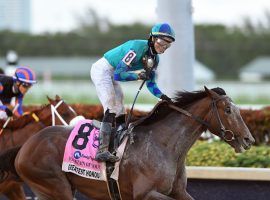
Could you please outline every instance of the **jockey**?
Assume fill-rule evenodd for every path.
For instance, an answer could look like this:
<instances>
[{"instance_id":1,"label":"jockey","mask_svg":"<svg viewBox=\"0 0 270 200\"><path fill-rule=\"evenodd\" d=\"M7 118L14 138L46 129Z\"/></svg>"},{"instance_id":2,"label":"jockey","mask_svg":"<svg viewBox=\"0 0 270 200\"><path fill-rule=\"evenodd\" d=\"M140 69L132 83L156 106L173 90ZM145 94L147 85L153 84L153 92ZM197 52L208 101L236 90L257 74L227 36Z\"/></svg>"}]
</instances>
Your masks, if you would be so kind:
<instances>
[{"instance_id":1,"label":"jockey","mask_svg":"<svg viewBox=\"0 0 270 200\"><path fill-rule=\"evenodd\" d=\"M18 117L22 115L23 114L22 105L24 96L27 92L31 86L37 82L36 79L35 73L30 69L26 67L17 67L13 77L9 76L3 75L0 76L0 119L5 120L9 117L13 117L13 114ZM13 110L11 109L16 109L17 110Z\"/></svg>"},{"instance_id":2,"label":"jockey","mask_svg":"<svg viewBox=\"0 0 270 200\"><path fill-rule=\"evenodd\" d=\"M110 153L108 150L109 143L112 127L116 120L116 125L125 123L125 110L123 100L123 93L119 83L119 81L130 81L145 80L148 90L155 96L163 100L171 101L171 99L160 91L155 81L156 74L155 72L159 62L159 55L165 52L171 45L171 43L175 41L175 34L170 25L166 23L158 24L153 26L148 40L131 40L116 47L105 53L103 57L93 64L91 70L91 78L96 88L98 96L102 104L105 114L101 124L99 143L100 143L98 152L95 158L98 161L108 161L115 162L119 160L119 158ZM138 72L134 71L141 70Z\"/></svg>"}]
</instances>

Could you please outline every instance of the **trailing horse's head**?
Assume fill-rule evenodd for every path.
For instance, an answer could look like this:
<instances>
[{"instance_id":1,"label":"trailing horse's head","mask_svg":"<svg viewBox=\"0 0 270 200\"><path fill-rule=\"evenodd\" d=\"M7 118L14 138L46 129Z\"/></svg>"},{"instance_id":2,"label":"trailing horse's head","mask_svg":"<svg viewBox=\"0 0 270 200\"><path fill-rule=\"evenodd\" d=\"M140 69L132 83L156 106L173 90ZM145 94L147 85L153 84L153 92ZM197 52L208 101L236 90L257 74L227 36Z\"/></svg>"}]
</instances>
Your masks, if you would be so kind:
<instances>
[{"instance_id":1,"label":"trailing horse's head","mask_svg":"<svg viewBox=\"0 0 270 200\"><path fill-rule=\"evenodd\" d=\"M62 99L57 95L56 95L55 99L52 99L48 97L47 98L50 104L46 105L41 112L37 112L37 114L41 121L46 124L50 125L61 124L66 125L73 119L77 116L76 112Z\"/></svg>"},{"instance_id":2,"label":"trailing horse's head","mask_svg":"<svg viewBox=\"0 0 270 200\"><path fill-rule=\"evenodd\" d=\"M205 87L205 90L209 98L211 98L211 110L207 116L207 120L209 123L209 128L208 126L209 131L218 136L234 148L236 152L242 152L250 148L255 141L246 125L241 117L239 108L235 105L229 97L225 95L220 95L216 93L216 92Z\"/></svg>"}]
</instances>

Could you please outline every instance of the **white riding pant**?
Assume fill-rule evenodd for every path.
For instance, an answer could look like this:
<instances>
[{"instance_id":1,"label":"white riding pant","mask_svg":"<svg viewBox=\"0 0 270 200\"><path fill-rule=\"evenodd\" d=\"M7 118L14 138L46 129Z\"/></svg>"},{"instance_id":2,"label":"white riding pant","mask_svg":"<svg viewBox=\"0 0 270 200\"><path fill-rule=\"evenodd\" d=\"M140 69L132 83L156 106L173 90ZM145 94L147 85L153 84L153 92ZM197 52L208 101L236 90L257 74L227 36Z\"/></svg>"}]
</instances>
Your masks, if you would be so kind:
<instances>
[{"instance_id":1,"label":"white riding pant","mask_svg":"<svg viewBox=\"0 0 270 200\"><path fill-rule=\"evenodd\" d=\"M93 64L90 72L91 78L96 88L97 94L100 100L104 110L104 113L108 108L110 111L110 113L115 113L117 118L120 114L121 115L126 113L123 100L123 93L120 84L116 81L114 81L114 69L104 57L103 57Z\"/></svg>"},{"instance_id":2,"label":"white riding pant","mask_svg":"<svg viewBox=\"0 0 270 200\"><path fill-rule=\"evenodd\" d=\"M5 111L1 110L0 111L0 120L7 120L8 117ZM14 97L12 97L11 100L10 105L15 106L16 102L16 98ZM0 99L0 105L3 105L2 101Z\"/></svg>"}]
</instances>

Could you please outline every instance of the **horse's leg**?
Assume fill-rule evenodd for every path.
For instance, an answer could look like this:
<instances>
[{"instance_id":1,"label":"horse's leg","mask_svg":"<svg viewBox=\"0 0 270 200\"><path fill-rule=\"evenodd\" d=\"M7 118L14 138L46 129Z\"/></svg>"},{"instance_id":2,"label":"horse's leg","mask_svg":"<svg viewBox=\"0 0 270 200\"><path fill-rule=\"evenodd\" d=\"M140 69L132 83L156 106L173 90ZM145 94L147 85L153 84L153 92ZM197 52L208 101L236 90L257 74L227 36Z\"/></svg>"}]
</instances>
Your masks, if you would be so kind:
<instances>
[{"instance_id":1,"label":"horse's leg","mask_svg":"<svg viewBox=\"0 0 270 200\"><path fill-rule=\"evenodd\" d=\"M34 193L38 196L39 200L73 200L73 192L70 184L67 178L65 173L61 170L61 162L62 156L60 157L56 144L55 146L50 140L49 142L36 145L35 151L30 149L34 149L31 145L23 146L16 158L15 163L16 170L21 179L27 183ZM43 154L39 153L43 151L47 152Z\"/></svg>"},{"instance_id":2,"label":"horse's leg","mask_svg":"<svg viewBox=\"0 0 270 200\"><path fill-rule=\"evenodd\" d=\"M161 200L177 200L173 198L172 198L160 193L155 191L152 191L148 193L143 199L144 200L158 200L156 199Z\"/></svg>"},{"instance_id":3,"label":"horse's leg","mask_svg":"<svg viewBox=\"0 0 270 200\"><path fill-rule=\"evenodd\" d=\"M65 173L61 171L61 167L57 167L59 166L51 160L47 162L47 165L44 164L42 169L32 166L30 166L26 164L27 168L22 167L22 162L20 165L17 169L19 169L18 172L19 173L21 178L24 180L37 196L40 200L72 200L73 198L73 191L69 182L66 177Z\"/></svg>"},{"instance_id":4,"label":"horse's leg","mask_svg":"<svg viewBox=\"0 0 270 200\"><path fill-rule=\"evenodd\" d=\"M171 192L170 196L178 200L194 200L194 198L189 195L186 189L187 187L187 181L186 174L184 166L182 166L181 171L179 171L180 176L176 177L176 181L172 191Z\"/></svg>"},{"instance_id":5,"label":"horse's leg","mask_svg":"<svg viewBox=\"0 0 270 200\"><path fill-rule=\"evenodd\" d=\"M185 193L185 194L181 196L176 198L176 200L194 200L193 196L192 198L188 193Z\"/></svg>"},{"instance_id":6,"label":"horse's leg","mask_svg":"<svg viewBox=\"0 0 270 200\"><path fill-rule=\"evenodd\" d=\"M27 177L22 177L28 185L40 200L72 200L73 198L73 192L71 187L64 173L59 174L59 173L54 174L54 178L50 172L46 173L43 171L41 172L33 171L31 173L33 174L29 175L28 173ZM41 180L40 174L42 174L42 178Z\"/></svg>"},{"instance_id":7,"label":"horse's leg","mask_svg":"<svg viewBox=\"0 0 270 200\"><path fill-rule=\"evenodd\" d=\"M26 198L24 192L24 191L21 184L17 183L7 183L8 185L3 191L2 193L10 200L25 200Z\"/></svg>"}]
</instances>

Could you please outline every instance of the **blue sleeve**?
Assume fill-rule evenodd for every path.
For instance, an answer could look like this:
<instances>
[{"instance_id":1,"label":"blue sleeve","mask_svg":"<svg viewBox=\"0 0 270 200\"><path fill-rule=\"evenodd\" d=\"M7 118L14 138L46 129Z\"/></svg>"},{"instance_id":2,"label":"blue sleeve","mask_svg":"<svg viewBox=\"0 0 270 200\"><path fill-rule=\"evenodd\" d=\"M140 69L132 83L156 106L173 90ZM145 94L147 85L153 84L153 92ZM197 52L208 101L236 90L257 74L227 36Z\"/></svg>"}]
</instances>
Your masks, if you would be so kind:
<instances>
[{"instance_id":1,"label":"blue sleeve","mask_svg":"<svg viewBox=\"0 0 270 200\"><path fill-rule=\"evenodd\" d=\"M155 77L156 77L155 71L152 71L150 75L150 80L149 80L146 82L148 90L155 96L158 98L160 98L162 94L162 93L158 87L155 81Z\"/></svg>"},{"instance_id":2,"label":"blue sleeve","mask_svg":"<svg viewBox=\"0 0 270 200\"><path fill-rule=\"evenodd\" d=\"M23 111L22 107L23 101L23 95L20 95L17 100L18 107L16 111L15 110L15 115L19 116L23 115Z\"/></svg>"},{"instance_id":3,"label":"blue sleeve","mask_svg":"<svg viewBox=\"0 0 270 200\"><path fill-rule=\"evenodd\" d=\"M0 105L0 110L5 111L5 109L8 108L4 105Z\"/></svg>"},{"instance_id":4,"label":"blue sleeve","mask_svg":"<svg viewBox=\"0 0 270 200\"><path fill-rule=\"evenodd\" d=\"M1 82L0 83L0 94L3 92L4 88Z\"/></svg>"},{"instance_id":5,"label":"blue sleeve","mask_svg":"<svg viewBox=\"0 0 270 200\"><path fill-rule=\"evenodd\" d=\"M4 110L8 107L4 105L0 105L0 110L6 111ZM1 82L0 83L0 94L3 92L4 88Z\"/></svg>"},{"instance_id":6,"label":"blue sleeve","mask_svg":"<svg viewBox=\"0 0 270 200\"><path fill-rule=\"evenodd\" d=\"M116 68L114 72L114 80L119 81L131 81L138 80L138 75L136 73L132 72L128 72L129 66L124 63L123 61L120 61Z\"/></svg>"}]
</instances>

